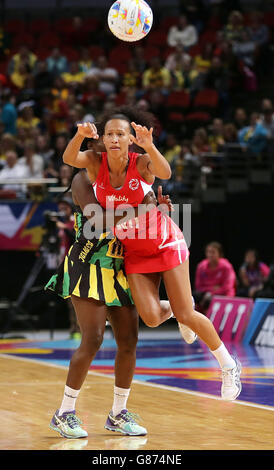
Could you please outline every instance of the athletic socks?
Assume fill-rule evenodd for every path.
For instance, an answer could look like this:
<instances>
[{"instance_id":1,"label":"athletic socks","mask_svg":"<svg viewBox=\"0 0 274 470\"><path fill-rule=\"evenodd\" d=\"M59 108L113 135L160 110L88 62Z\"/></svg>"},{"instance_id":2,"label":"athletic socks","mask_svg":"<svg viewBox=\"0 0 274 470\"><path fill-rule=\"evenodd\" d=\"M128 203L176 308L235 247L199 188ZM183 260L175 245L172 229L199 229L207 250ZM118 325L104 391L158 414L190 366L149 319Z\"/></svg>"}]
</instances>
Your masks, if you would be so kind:
<instances>
[{"instance_id":1,"label":"athletic socks","mask_svg":"<svg viewBox=\"0 0 274 470\"><path fill-rule=\"evenodd\" d=\"M115 386L114 387L114 393L112 409L113 416L117 416L123 409L126 409L127 400L130 392L130 389L126 389Z\"/></svg>"},{"instance_id":2,"label":"athletic socks","mask_svg":"<svg viewBox=\"0 0 274 470\"><path fill-rule=\"evenodd\" d=\"M65 412L73 411L75 410L75 406L76 400L79 394L80 390L76 390L71 388L66 385L65 387L63 399L61 406L58 413L59 416L63 414Z\"/></svg>"},{"instance_id":3,"label":"athletic socks","mask_svg":"<svg viewBox=\"0 0 274 470\"><path fill-rule=\"evenodd\" d=\"M221 343L221 345L216 350L212 351L211 351L219 363L220 367L223 368L230 369L235 368L236 364L233 358L228 351L223 343Z\"/></svg>"}]
</instances>

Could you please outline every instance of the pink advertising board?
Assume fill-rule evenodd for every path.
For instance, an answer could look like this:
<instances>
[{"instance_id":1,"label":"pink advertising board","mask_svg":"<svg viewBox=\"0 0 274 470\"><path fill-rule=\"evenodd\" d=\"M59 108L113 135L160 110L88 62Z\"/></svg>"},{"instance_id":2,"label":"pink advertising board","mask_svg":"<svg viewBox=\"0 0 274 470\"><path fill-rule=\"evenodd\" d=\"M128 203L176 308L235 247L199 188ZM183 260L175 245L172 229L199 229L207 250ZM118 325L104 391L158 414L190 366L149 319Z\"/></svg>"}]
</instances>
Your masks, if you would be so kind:
<instances>
[{"instance_id":1,"label":"pink advertising board","mask_svg":"<svg viewBox=\"0 0 274 470\"><path fill-rule=\"evenodd\" d=\"M253 300L247 298L235 297L214 296L212 300L208 311L207 316L211 321L222 340L230 342L232 341L239 342L241 341L248 323L249 317L253 307Z\"/></svg>"}]
</instances>

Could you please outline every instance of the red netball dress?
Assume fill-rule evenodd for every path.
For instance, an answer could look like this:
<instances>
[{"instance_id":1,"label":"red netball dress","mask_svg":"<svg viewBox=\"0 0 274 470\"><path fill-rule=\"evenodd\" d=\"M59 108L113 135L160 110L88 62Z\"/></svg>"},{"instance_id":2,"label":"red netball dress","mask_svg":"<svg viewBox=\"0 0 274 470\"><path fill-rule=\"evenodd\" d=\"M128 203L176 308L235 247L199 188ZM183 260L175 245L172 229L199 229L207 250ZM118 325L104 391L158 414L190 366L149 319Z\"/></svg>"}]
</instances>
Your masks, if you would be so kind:
<instances>
[{"instance_id":1,"label":"red netball dress","mask_svg":"<svg viewBox=\"0 0 274 470\"><path fill-rule=\"evenodd\" d=\"M127 274L134 273L144 273L161 272L169 270L184 262L188 258L189 254L187 246L182 232L169 216L159 210L155 207L147 213L138 215L123 223L121 222L114 229L115 234L123 244L125 253L125 270ZM136 207L141 204L146 194L152 191L152 185L146 182L139 173L136 165L138 154L129 152L129 162L125 181L123 186L119 189L111 187L109 176L109 171L107 159L107 152L102 152L102 161L97 178L93 185L95 195L99 203L104 209Z\"/></svg>"}]
</instances>

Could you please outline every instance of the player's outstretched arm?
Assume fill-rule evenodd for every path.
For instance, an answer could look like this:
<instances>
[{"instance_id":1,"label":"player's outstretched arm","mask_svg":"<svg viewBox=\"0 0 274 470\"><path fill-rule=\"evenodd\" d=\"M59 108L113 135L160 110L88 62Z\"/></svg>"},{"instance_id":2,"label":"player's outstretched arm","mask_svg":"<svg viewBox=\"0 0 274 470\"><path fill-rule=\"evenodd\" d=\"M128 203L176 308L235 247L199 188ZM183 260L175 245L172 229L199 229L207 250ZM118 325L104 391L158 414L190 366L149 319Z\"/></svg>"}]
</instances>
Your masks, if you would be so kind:
<instances>
[{"instance_id":1,"label":"player's outstretched arm","mask_svg":"<svg viewBox=\"0 0 274 470\"><path fill-rule=\"evenodd\" d=\"M81 145L85 138L97 139L99 138L96 126L90 123L77 124L78 129L74 137L71 139L66 148L63 155L63 159L64 163L77 168L87 168L92 164L93 150L80 151Z\"/></svg>"},{"instance_id":2,"label":"player's outstretched arm","mask_svg":"<svg viewBox=\"0 0 274 470\"><path fill-rule=\"evenodd\" d=\"M136 136L131 136L134 143L144 149L148 157L148 163L147 165L148 169L153 176L165 180L170 179L171 175L171 169L169 164L163 155L159 151L156 147L153 142L153 138L152 134L153 132L153 128L148 129L144 126L138 125L133 122L131 124L134 130L135 130Z\"/></svg>"}]
</instances>

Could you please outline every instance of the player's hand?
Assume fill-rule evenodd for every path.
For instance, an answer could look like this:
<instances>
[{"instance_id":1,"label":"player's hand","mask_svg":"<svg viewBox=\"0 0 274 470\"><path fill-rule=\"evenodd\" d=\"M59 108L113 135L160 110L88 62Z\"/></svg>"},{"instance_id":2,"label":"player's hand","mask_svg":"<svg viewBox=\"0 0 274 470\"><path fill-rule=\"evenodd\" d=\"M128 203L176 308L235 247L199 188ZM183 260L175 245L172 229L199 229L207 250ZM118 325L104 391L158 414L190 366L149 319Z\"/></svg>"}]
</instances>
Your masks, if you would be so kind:
<instances>
[{"instance_id":1,"label":"player's hand","mask_svg":"<svg viewBox=\"0 0 274 470\"><path fill-rule=\"evenodd\" d=\"M159 205L166 205L166 206L167 211L174 211L174 207L171 200L169 195L163 195L162 192L162 186L158 186L158 193L157 198ZM164 210L164 207L163 208Z\"/></svg>"},{"instance_id":2,"label":"player's hand","mask_svg":"<svg viewBox=\"0 0 274 470\"><path fill-rule=\"evenodd\" d=\"M97 129L95 125L89 122L85 122L87 123L81 123L77 124L78 132L80 135L86 138L99 139L99 137Z\"/></svg>"},{"instance_id":3,"label":"player's hand","mask_svg":"<svg viewBox=\"0 0 274 470\"><path fill-rule=\"evenodd\" d=\"M137 125L136 123L132 122L131 124L136 134L136 137L132 135L131 135L133 142L137 145L141 147L145 150L150 147L153 143L153 139L152 132L153 134L153 130L152 126L149 130L145 126Z\"/></svg>"}]
</instances>

